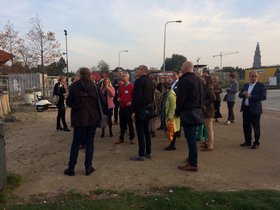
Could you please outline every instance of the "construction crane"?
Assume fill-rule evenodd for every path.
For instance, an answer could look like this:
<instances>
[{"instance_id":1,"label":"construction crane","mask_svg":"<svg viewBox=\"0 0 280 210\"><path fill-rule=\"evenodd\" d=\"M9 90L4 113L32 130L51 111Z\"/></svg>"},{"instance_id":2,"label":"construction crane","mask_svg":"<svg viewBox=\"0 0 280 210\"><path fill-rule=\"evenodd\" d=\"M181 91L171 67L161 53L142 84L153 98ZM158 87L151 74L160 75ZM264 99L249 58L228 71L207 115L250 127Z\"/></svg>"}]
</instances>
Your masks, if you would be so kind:
<instances>
[{"instance_id":1,"label":"construction crane","mask_svg":"<svg viewBox=\"0 0 280 210\"><path fill-rule=\"evenodd\" d=\"M222 69L222 57L226 55L235 54L239 53L237 50L236 52L224 53L220 52L220 54L214 55L212 56L215 57L220 56L220 69Z\"/></svg>"},{"instance_id":2,"label":"construction crane","mask_svg":"<svg viewBox=\"0 0 280 210\"><path fill-rule=\"evenodd\" d=\"M197 65L199 65L199 61L202 59L199 57L198 56L196 62L197 60Z\"/></svg>"}]
</instances>

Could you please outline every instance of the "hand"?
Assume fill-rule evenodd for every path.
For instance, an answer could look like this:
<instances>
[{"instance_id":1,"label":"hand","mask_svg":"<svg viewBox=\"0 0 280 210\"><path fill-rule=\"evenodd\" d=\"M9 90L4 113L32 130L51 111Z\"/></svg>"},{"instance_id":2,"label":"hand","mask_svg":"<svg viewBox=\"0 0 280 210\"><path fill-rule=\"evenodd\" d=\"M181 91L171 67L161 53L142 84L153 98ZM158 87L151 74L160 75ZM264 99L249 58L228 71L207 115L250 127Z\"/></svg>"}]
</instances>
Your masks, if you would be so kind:
<instances>
[{"instance_id":1,"label":"hand","mask_svg":"<svg viewBox=\"0 0 280 210\"><path fill-rule=\"evenodd\" d=\"M135 120L135 113L132 113L131 117L134 122Z\"/></svg>"},{"instance_id":2,"label":"hand","mask_svg":"<svg viewBox=\"0 0 280 210\"><path fill-rule=\"evenodd\" d=\"M121 102L121 99L119 98L116 100L119 102Z\"/></svg>"},{"instance_id":3,"label":"hand","mask_svg":"<svg viewBox=\"0 0 280 210\"><path fill-rule=\"evenodd\" d=\"M250 98L252 96L247 92L249 91L243 91L243 93L242 93L246 98Z\"/></svg>"},{"instance_id":4,"label":"hand","mask_svg":"<svg viewBox=\"0 0 280 210\"><path fill-rule=\"evenodd\" d=\"M131 102L129 102L125 105L130 106L131 106Z\"/></svg>"}]
</instances>

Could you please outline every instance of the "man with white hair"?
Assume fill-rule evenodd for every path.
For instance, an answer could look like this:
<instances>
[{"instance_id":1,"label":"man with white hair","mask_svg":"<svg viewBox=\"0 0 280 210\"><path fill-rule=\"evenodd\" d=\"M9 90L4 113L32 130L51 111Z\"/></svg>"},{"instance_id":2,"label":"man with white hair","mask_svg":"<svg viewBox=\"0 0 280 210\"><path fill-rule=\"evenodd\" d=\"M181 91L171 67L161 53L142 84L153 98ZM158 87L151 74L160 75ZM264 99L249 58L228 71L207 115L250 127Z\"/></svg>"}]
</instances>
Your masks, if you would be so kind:
<instances>
[{"instance_id":1,"label":"man with white hair","mask_svg":"<svg viewBox=\"0 0 280 210\"><path fill-rule=\"evenodd\" d=\"M260 122L262 111L262 100L266 100L267 92L265 85L259 82L258 83L258 79L259 75L257 71L253 70L250 73L250 83L245 84L243 88L239 94L239 97L242 98L241 110L243 113L243 129L245 141L244 143L240 144L240 146L251 146L251 147L251 149L255 149L259 148L260 142L259 143L260 135ZM251 145L252 143L252 128L253 126L255 140L252 146Z\"/></svg>"},{"instance_id":2,"label":"man with white hair","mask_svg":"<svg viewBox=\"0 0 280 210\"><path fill-rule=\"evenodd\" d=\"M179 170L190 171L198 171L197 154L196 134L196 130L197 122L188 122L187 125L182 117L184 113L189 113L196 110L200 111L202 116L202 110L203 103L202 99L203 93L203 85L202 81L199 77L194 74L193 69L193 62L187 61L183 63L181 69L182 75L180 79L177 84L177 89L176 93L177 97L175 114L181 118L181 122L183 127L188 146L189 151L188 156L186 160L187 164L182 166L178 166Z\"/></svg>"}]
</instances>

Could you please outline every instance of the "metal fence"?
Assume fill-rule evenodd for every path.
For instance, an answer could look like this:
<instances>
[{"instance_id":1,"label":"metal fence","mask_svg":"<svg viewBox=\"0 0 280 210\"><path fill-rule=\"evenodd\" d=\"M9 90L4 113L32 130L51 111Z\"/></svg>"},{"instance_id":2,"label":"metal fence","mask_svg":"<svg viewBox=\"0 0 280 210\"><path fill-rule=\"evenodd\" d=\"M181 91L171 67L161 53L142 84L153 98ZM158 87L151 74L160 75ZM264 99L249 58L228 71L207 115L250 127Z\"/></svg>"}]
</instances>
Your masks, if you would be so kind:
<instances>
[{"instance_id":1,"label":"metal fence","mask_svg":"<svg viewBox=\"0 0 280 210\"><path fill-rule=\"evenodd\" d=\"M26 104L27 96L29 97L28 104L32 104L37 100L37 96L42 95L43 87L43 79L42 74L38 73L30 73L28 74L18 74L0 75L0 91L7 92L9 95L10 103L11 105L16 104ZM48 97L52 95L53 89L54 86L57 81L57 76L46 76L46 74L44 78L45 82L45 96Z\"/></svg>"}]
</instances>

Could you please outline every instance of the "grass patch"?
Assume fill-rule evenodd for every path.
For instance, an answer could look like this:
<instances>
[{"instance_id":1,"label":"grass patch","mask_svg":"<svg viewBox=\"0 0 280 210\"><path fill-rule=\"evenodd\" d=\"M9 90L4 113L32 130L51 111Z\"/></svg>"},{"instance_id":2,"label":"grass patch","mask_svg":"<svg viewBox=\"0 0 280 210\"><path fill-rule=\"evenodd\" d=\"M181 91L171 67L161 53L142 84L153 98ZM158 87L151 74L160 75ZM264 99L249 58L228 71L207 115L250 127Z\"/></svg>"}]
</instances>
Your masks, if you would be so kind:
<instances>
[{"instance_id":1,"label":"grass patch","mask_svg":"<svg viewBox=\"0 0 280 210\"><path fill-rule=\"evenodd\" d=\"M0 204L3 203L5 203L11 196L12 198L11 193L14 189L20 185L23 180L23 179L20 175L12 173L8 173L6 179L6 186L2 189L0 191Z\"/></svg>"},{"instance_id":2,"label":"grass patch","mask_svg":"<svg viewBox=\"0 0 280 210\"><path fill-rule=\"evenodd\" d=\"M145 209L152 210L156 209L165 210L199 209L228 210L248 210L261 209L270 210L279 209L280 205L280 191L265 190L230 192L201 192L193 191L188 188L175 187L171 189L173 190L167 189L156 190L146 195L138 195L132 192L124 193L120 193L98 189L86 195L79 194L73 191L66 194L55 197L40 197L40 199L31 199L34 201L24 204L14 204L6 206L0 205L1 209L5 208L13 210L24 209L32 210L35 209L41 209L45 210L50 209L63 209L67 210L82 209L89 209L108 210L112 209L129 210L131 209L136 210Z\"/></svg>"}]
</instances>

